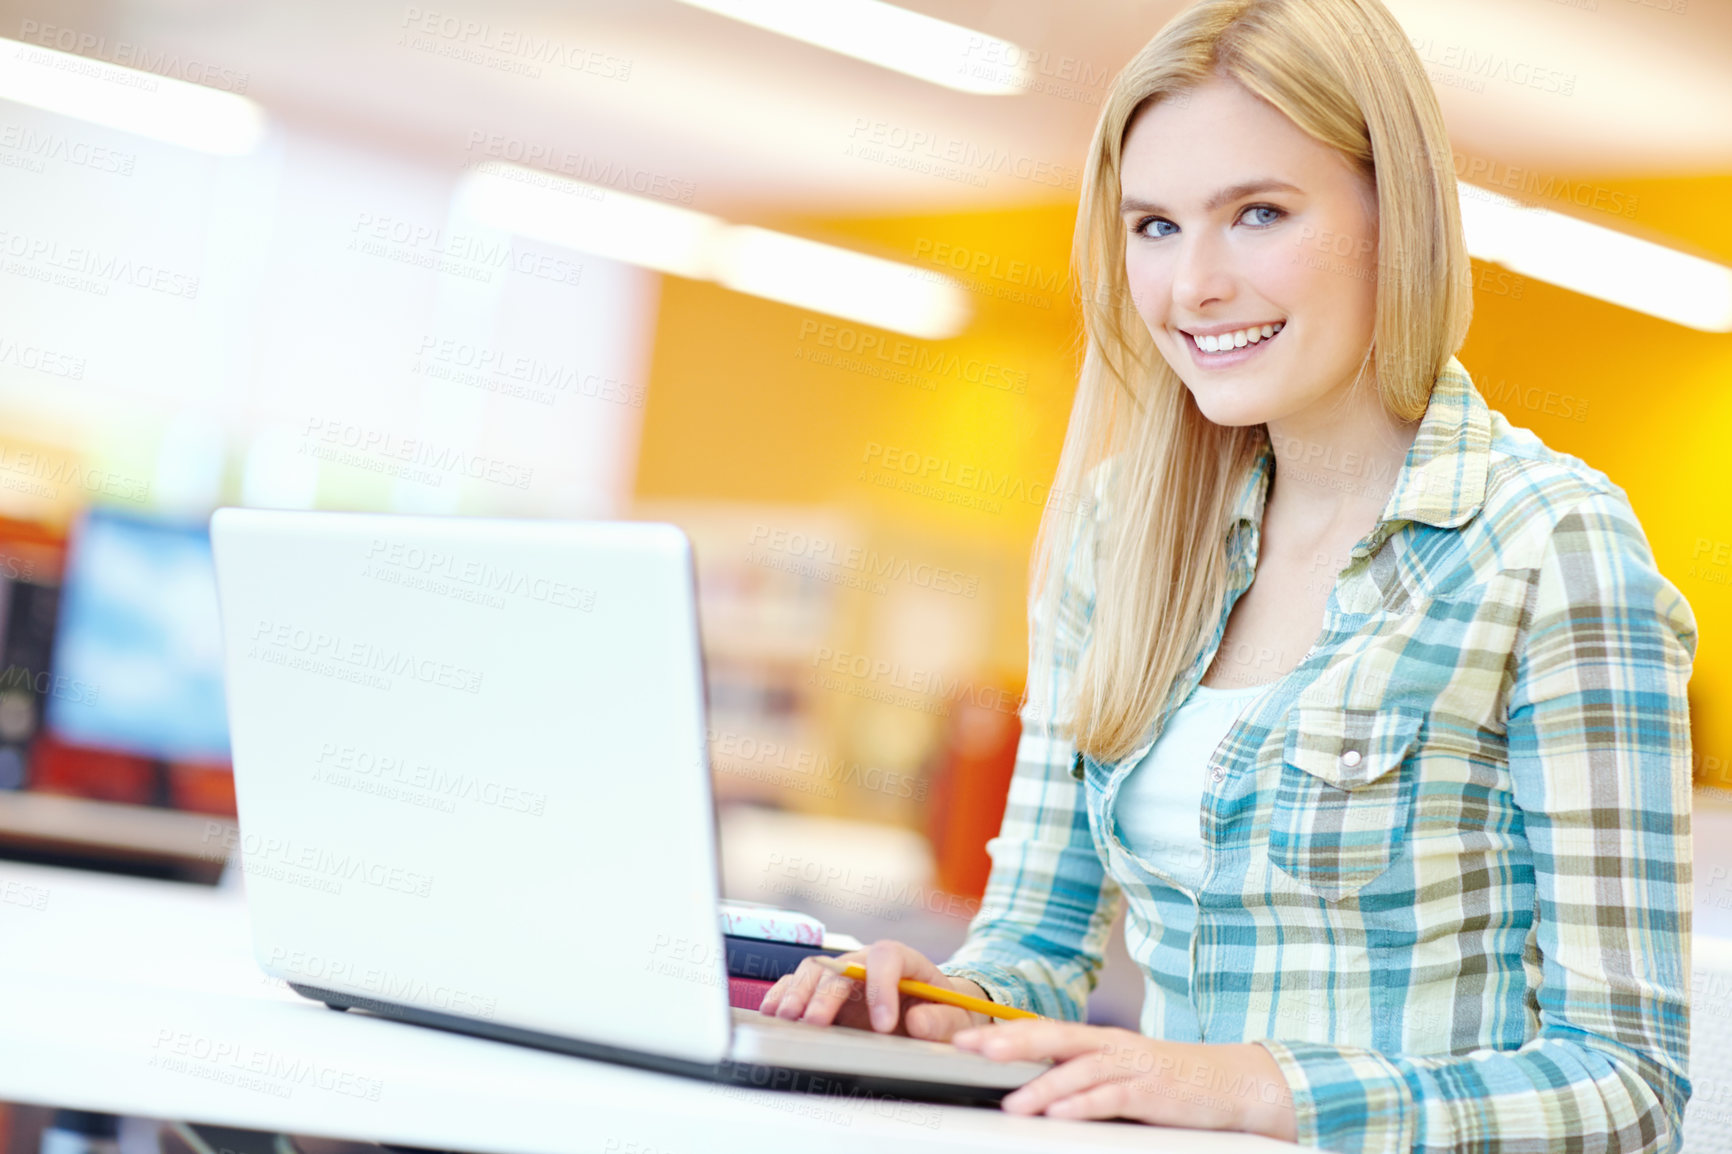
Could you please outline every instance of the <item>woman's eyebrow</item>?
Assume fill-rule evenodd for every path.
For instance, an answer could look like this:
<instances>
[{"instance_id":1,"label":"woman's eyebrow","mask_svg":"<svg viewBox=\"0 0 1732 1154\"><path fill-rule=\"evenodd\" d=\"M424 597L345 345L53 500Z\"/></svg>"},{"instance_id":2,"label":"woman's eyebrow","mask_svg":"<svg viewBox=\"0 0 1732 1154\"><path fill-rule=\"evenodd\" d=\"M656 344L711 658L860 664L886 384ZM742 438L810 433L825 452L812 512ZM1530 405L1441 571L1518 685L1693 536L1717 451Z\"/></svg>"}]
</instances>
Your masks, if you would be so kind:
<instances>
[{"instance_id":1,"label":"woman's eyebrow","mask_svg":"<svg viewBox=\"0 0 1732 1154\"><path fill-rule=\"evenodd\" d=\"M1265 178L1240 183L1217 191L1204 204L1205 211L1213 212L1234 201L1263 192L1280 191L1300 193L1300 189L1285 182L1269 178ZM1126 197L1121 203L1120 214L1124 215L1133 212L1161 213L1166 211L1162 206L1134 197Z\"/></svg>"}]
</instances>

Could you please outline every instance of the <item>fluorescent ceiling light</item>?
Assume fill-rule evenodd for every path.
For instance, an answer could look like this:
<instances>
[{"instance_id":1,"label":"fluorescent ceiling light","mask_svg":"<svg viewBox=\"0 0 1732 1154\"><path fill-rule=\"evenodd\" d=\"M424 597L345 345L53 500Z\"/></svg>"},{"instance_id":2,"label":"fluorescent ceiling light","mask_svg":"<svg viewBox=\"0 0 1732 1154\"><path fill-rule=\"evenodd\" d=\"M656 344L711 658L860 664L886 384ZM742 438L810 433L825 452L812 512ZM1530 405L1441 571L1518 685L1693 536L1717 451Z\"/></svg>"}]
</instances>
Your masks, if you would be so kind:
<instances>
[{"instance_id":1,"label":"fluorescent ceiling light","mask_svg":"<svg viewBox=\"0 0 1732 1154\"><path fill-rule=\"evenodd\" d=\"M1468 250L1474 257L1504 266L1520 274L1689 327L1710 332L1732 332L1732 268L1562 214L1530 206L1476 186L1462 184L1461 209Z\"/></svg>"},{"instance_id":2,"label":"fluorescent ceiling light","mask_svg":"<svg viewBox=\"0 0 1732 1154\"><path fill-rule=\"evenodd\" d=\"M740 225L674 205L501 162L488 162L466 171L454 195L453 210L490 228L693 279L709 279L740 292L922 338L945 339L961 332L971 313L962 288L952 279L929 270L760 228Z\"/></svg>"},{"instance_id":3,"label":"fluorescent ceiling light","mask_svg":"<svg viewBox=\"0 0 1732 1154\"><path fill-rule=\"evenodd\" d=\"M506 163L490 161L471 168L457 189L457 210L490 227L668 273L698 279L707 277L707 254L713 237L727 225L719 218L652 199L635 196Z\"/></svg>"},{"instance_id":4,"label":"fluorescent ceiling light","mask_svg":"<svg viewBox=\"0 0 1732 1154\"><path fill-rule=\"evenodd\" d=\"M682 0L689 5L953 89L977 94L1004 95L1024 92L1029 80L1026 50L1002 39L876 0Z\"/></svg>"},{"instance_id":5,"label":"fluorescent ceiling light","mask_svg":"<svg viewBox=\"0 0 1732 1154\"><path fill-rule=\"evenodd\" d=\"M959 332L967 319L967 307L955 285L942 281L935 283L911 266L756 227L734 226L721 236L714 257L714 277L720 283L735 290L917 336L939 339Z\"/></svg>"},{"instance_id":6,"label":"fluorescent ceiling light","mask_svg":"<svg viewBox=\"0 0 1732 1154\"><path fill-rule=\"evenodd\" d=\"M222 155L239 155L253 151L263 134L266 121L261 107L245 97L60 51L0 38L0 98L198 151Z\"/></svg>"}]
</instances>

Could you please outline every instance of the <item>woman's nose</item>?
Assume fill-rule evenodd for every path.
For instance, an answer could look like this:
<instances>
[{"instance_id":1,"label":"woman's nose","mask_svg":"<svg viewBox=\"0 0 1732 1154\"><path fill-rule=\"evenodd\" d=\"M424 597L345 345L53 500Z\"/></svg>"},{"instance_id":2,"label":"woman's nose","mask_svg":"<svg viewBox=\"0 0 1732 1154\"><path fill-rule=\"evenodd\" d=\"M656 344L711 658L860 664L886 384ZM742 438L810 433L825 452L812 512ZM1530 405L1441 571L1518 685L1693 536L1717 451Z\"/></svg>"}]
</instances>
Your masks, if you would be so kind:
<instances>
[{"instance_id":1,"label":"woman's nose","mask_svg":"<svg viewBox=\"0 0 1732 1154\"><path fill-rule=\"evenodd\" d=\"M1193 313L1213 301L1231 299L1235 277L1228 254L1220 243L1206 236L1181 236L1173 268L1172 291L1174 304L1180 311Z\"/></svg>"}]
</instances>

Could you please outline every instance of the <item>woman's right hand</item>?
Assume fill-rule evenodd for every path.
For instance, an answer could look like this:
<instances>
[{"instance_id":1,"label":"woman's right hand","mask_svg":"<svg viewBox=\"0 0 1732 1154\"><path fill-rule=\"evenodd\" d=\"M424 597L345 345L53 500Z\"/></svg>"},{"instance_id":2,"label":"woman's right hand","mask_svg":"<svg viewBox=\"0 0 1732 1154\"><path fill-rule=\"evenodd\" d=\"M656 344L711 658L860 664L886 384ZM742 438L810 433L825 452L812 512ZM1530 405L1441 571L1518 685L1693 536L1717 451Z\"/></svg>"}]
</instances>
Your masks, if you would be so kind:
<instances>
[{"instance_id":1,"label":"woman's right hand","mask_svg":"<svg viewBox=\"0 0 1732 1154\"><path fill-rule=\"evenodd\" d=\"M921 953L900 941L882 939L863 950L838 955L837 961L862 965L868 974L865 983L841 976L810 958L804 959L794 972L781 978L766 993L760 1013L824 1025L832 1024L935 1041L948 1041L957 1031L994 1022L988 1015L900 994L897 982L906 977L987 1000L985 991L974 982L945 975Z\"/></svg>"}]
</instances>

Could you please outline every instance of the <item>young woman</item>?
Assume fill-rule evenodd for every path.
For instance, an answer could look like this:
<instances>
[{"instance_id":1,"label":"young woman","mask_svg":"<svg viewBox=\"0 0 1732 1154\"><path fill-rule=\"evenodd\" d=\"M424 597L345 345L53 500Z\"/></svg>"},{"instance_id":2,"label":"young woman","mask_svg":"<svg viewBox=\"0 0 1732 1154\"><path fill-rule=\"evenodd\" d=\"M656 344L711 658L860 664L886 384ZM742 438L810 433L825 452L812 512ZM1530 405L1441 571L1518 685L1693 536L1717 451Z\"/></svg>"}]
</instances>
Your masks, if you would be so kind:
<instances>
[{"instance_id":1,"label":"young woman","mask_svg":"<svg viewBox=\"0 0 1732 1154\"><path fill-rule=\"evenodd\" d=\"M1088 351L1054 490L1089 499L1051 502L1037 545L1025 725L987 894L963 946L940 967L894 940L861 951L867 990L805 966L770 990L764 1012L941 1039L1002 1059L1054 1058L1055 1067L1005 1099L1007 1111L1245 1130L1339 1150L1673 1150L1689 1089L1690 755L1686 689L1697 638L1691 608L1658 570L1626 495L1601 473L1491 412L1454 355L1466 332L1472 293L1447 139L1434 94L1400 27L1376 0L1204 0L1172 21L1117 77L1092 143L1075 241ZM1127 901L1127 945L1147 979L1140 1032L1082 1025L1113 918ZM1033 1010L1052 1020L997 1022L947 1006L897 1000L903 975Z\"/></svg>"}]
</instances>

